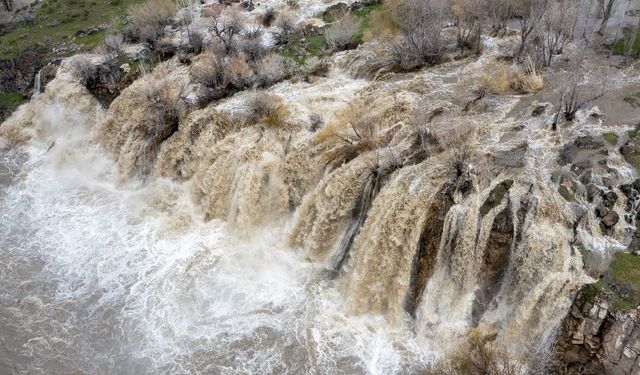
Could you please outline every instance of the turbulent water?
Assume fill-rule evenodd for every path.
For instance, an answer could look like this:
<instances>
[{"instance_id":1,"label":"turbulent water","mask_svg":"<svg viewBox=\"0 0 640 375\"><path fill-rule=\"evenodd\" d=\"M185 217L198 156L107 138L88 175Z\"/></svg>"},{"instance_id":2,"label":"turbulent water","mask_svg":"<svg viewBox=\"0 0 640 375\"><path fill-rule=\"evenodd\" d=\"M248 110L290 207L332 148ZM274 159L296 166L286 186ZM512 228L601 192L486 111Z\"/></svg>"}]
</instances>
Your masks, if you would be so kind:
<instances>
[{"instance_id":1,"label":"turbulent water","mask_svg":"<svg viewBox=\"0 0 640 375\"><path fill-rule=\"evenodd\" d=\"M575 123L550 132L551 111L533 118L529 106L516 110L521 97L510 95L483 100L485 109L476 110L461 99L469 89L465 78L481 72L514 41L486 38L484 56L475 61L454 61L437 68L380 81L357 79L362 50L337 55L329 75L314 82L286 81L268 89L287 105L280 125L239 123L250 93L243 93L180 117L179 123L162 123L149 99L149 89L164 89L172 96L190 84L187 67L173 59L132 84L105 111L71 75L64 61L54 81L2 125L0 165L0 373L46 373L369 374L416 374L459 348L473 330L491 338L511 356L545 352L578 287L591 280L583 270L582 257L573 244L579 234L588 252L619 247L631 225L620 223L605 236L591 213L579 215L579 208L595 206L577 191L575 204L560 197L553 175L561 145L602 128L602 118L581 113ZM377 136L370 144L347 133L348 110L380 123ZM422 106L433 112L428 121L437 143L417 147L416 129L409 124L411 109ZM632 182L632 173L612 147L607 160L620 182ZM309 130L308 119L314 113L322 114L327 125L315 133ZM513 120L512 110L524 120Z\"/></svg>"},{"instance_id":2,"label":"turbulent water","mask_svg":"<svg viewBox=\"0 0 640 375\"><path fill-rule=\"evenodd\" d=\"M0 236L0 365L1 373L182 373L242 374L247 373L346 373L394 373L424 364L430 353L419 349L406 329L386 329L380 317L348 317L340 307L342 299L332 280L325 278L321 270L281 243L282 226L268 227L247 236L233 235L224 221L204 221L200 208L194 206L185 185L160 178L119 184L114 161L95 139L95 124L75 108L62 107L44 97L38 125L49 134L23 148L2 153Z\"/></svg>"}]
</instances>

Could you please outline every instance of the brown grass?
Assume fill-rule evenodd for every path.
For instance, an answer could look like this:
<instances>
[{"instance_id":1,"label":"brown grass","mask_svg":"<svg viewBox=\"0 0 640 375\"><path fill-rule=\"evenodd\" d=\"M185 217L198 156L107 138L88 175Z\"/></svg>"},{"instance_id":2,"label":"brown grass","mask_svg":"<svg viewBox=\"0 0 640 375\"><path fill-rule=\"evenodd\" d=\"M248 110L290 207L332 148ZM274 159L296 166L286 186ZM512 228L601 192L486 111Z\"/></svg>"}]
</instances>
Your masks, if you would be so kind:
<instances>
[{"instance_id":1,"label":"brown grass","mask_svg":"<svg viewBox=\"0 0 640 375\"><path fill-rule=\"evenodd\" d=\"M511 355L507 349L493 343L495 336L482 335L479 331L473 330L468 335L467 343L461 347L455 352L449 355L447 359L442 363L431 369L424 375L518 375L523 373L524 368L524 361Z\"/></svg>"},{"instance_id":2,"label":"brown grass","mask_svg":"<svg viewBox=\"0 0 640 375\"><path fill-rule=\"evenodd\" d=\"M132 5L129 9L129 13L133 18L134 22L138 24L143 24L156 23L160 24L164 22L175 14L177 10L177 6L175 0L147 0L147 1L137 4Z\"/></svg>"},{"instance_id":3,"label":"brown grass","mask_svg":"<svg viewBox=\"0 0 640 375\"><path fill-rule=\"evenodd\" d=\"M478 87L494 94L504 94L515 93L524 94L533 93L541 90L544 86L544 82L542 76L538 74L532 64L525 68L503 62L497 62L493 64L486 64L484 72L475 77Z\"/></svg>"},{"instance_id":4,"label":"brown grass","mask_svg":"<svg viewBox=\"0 0 640 375\"><path fill-rule=\"evenodd\" d=\"M287 118L291 115L283 100L279 96L260 91L254 93L248 102L249 116L248 120L252 123L261 123L272 128L280 127L286 124Z\"/></svg>"}]
</instances>

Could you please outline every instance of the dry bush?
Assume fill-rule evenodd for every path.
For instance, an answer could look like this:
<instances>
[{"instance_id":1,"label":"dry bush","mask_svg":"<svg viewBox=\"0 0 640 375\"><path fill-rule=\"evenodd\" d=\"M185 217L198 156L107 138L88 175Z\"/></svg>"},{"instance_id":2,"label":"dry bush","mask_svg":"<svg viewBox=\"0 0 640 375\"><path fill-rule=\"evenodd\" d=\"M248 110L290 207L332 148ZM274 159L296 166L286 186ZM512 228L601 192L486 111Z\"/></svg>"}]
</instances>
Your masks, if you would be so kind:
<instances>
[{"instance_id":1,"label":"dry bush","mask_svg":"<svg viewBox=\"0 0 640 375\"><path fill-rule=\"evenodd\" d=\"M269 6L265 8L265 9L262 13L258 15L258 18L262 24L266 27L270 27L275 20L276 18L276 12L274 8Z\"/></svg>"},{"instance_id":2,"label":"dry bush","mask_svg":"<svg viewBox=\"0 0 640 375\"><path fill-rule=\"evenodd\" d=\"M318 130L324 125L324 121L322 117L318 114L316 113L312 113L309 117L310 126L309 130L312 132L316 132Z\"/></svg>"},{"instance_id":3,"label":"dry bush","mask_svg":"<svg viewBox=\"0 0 640 375\"><path fill-rule=\"evenodd\" d=\"M388 145L395 131L385 131L389 124L379 111L372 110L372 104L362 100L357 100L352 102L342 111L338 113L335 120L317 132L317 141L338 143L330 150L321 155L331 167L335 168L349 161L366 152L382 148Z\"/></svg>"},{"instance_id":4,"label":"dry bush","mask_svg":"<svg viewBox=\"0 0 640 375\"><path fill-rule=\"evenodd\" d=\"M205 46L204 43L204 39L202 33L197 30L194 30L188 27L187 26L188 42L188 48L190 52L196 54L200 54L203 50Z\"/></svg>"},{"instance_id":5,"label":"dry bush","mask_svg":"<svg viewBox=\"0 0 640 375\"><path fill-rule=\"evenodd\" d=\"M26 131L21 127L15 124L11 124L7 122L3 125L0 126L0 150L8 150L20 145L22 145L29 141L30 137L29 132Z\"/></svg>"},{"instance_id":6,"label":"dry bush","mask_svg":"<svg viewBox=\"0 0 640 375\"><path fill-rule=\"evenodd\" d=\"M81 84L85 85L95 78L97 74L97 66L89 60L86 56L78 55L73 58L70 63L71 67L72 74L79 80Z\"/></svg>"},{"instance_id":7,"label":"dry bush","mask_svg":"<svg viewBox=\"0 0 640 375\"><path fill-rule=\"evenodd\" d=\"M246 24L246 17L244 12L236 6L231 6L227 7L221 5L216 7L212 7L209 16L212 20L212 26L211 28L215 36L224 48L227 54L233 52L236 48L235 43L236 39L244 29Z\"/></svg>"},{"instance_id":8,"label":"dry bush","mask_svg":"<svg viewBox=\"0 0 640 375\"><path fill-rule=\"evenodd\" d=\"M531 62L525 70L519 66L502 62L497 62L494 64L487 65L485 72L476 77L478 86L477 91L486 91L495 94L520 93L532 93L541 90L544 86L544 82L542 77L536 70Z\"/></svg>"},{"instance_id":9,"label":"dry bush","mask_svg":"<svg viewBox=\"0 0 640 375\"><path fill-rule=\"evenodd\" d=\"M157 141L162 141L172 134L177 128L179 120L180 110L180 96L181 92L175 88L173 82L167 79L156 78L146 80L148 83L142 93L144 95L145 101L149 106L148 110L149 120L148 125L144 130L145 138ZM160 72L156 72L160 76L164 76Z\"/></svg>"},{"instance_id":10,"label":"dry bush","mask_svg":"<svg viewBox=\"0 0 640 375\"><path fill-rule=\"evenodd\" d=\"M357 34L359 30L360 23L358 19L349 14L340 19L340 20L329 26L325 31L325 37L327 42L330 47L337 50L341 50L353 48L357 47Z\"/></svg>"},{"instance_id":11,"label":"dry bush","mask_svg":"<svg viewBox=\"0 0 640 375\"><path fill-rule=\"evenodd\" d=\"M426 64L435 64L440 63L444 52L444 44L440 34L445 13L445 2L440 0L427 1L421 0L392 0L390 4L392 16L401 34L401 40L392 44L390 51L393 63L399 68L406 71L416 69Z\"/></svg>"},{"instance_id":12,"label":"dry bush","mask_svg":"<svg viewBox=\"0 0 640 375\"><path fill-rule=\"evenodd\" d=\"M247 57L243 53L239 53L230 58L225 71L225 81L230 83L237 88L243 88L251 86L255 80L255 75L247 60Z\"/></svg>"},{"instance_id":13,"label":"dry bush","mask_svg":"<svg viewBox=\"0 0 640 375\"><path fill-rule=\"evenodd\" d=\"M163 24L167 22L167 20L175 14L177 10L177 6L174 0L147 0L141 3L132 5L129 9L129 12L133 19L133 23L139 26L153 24Z\"/></svg>"},{"instance_id":14,"label":"dry bush","mask_svg":"<svg viewBox=\"0 0 640 375\"><path fill-rule=\"evenodd\" d=\"M442 114L443 110L442 107L431 109L424 105L420 105L409 113L409 117L408 122L416 136L416 145L419 152L430 153L434 151L442 151L441 141L437 135L431 130L430 125L433 119Z\"/></svg>"},{"instance_id":15,"label":"dry bush","mask_svg":"<svg viewBox=\"0 0 640 375\"><path fill-rule=\"evenodd\" d=\"M196 57L194 62L190 68L190 75L194 81L209 87L216 87L221 86L224 82L225 74L224 67L224 63L219 56L213 50L207 50Z\"/></svg>"},{"instance_id":16,"label":"dry bush","mask_svg":"<svg viewBox=\"0 0 640 375\"><path fill-rule=\"evenodd\" d=\"M573 37L577 21L578 21L579 7L573 1L564 1L562 2L555 2L551 4L549 9L544 13L539 25L536 29L536 45L539 57L543 66L550 66L553 56L562 53L565 46Z\"/></svg>"},{"instance_id":17,"label":"dry bush","mask_svg":"<svg viewBox=\"0 0 640 375\"><path fill-rule=\"evenodd\" d=\"M275 53L272 53L256 61L255 64L256 83L258 87L265 87L290 77L294 68L291 62L280 55Z\"/></svg>"},{"instance_id":18,"label":"dry bush","mask_svg":"<svg viewBox=\"0 0 640 375\"><path fill-rule=\"evenodd\" d=\"M292 9L298 9L300 5L299 2L299 0L286 0L285 3Z\"/></svg>"},{"instance_id":19,"label":"dry bush","mask_svg":"<svg viewBox=\"0 0 640 375\"><path fill-rule=\"evenodd\" d=\"M283 44L287 43L290 39L295 30L295 26L296 24L295 19L290 12L282 11L277 17L275 25L278 29L274 34L277 44Z\"/></svg>"},{"instance_id":20,"label":"dry bush","mask_svg":"<svg viewBox=\"0 0 640 375\"><path fill-rule=\"evenodd\" d=\"M270 127L278 127L284 125L290 114L283 100L279 96L259 91L252 95L248 102L249 115L248 120L251 123L262 123Z\"/></svg>"},{"instance_id":21,"label":"dry bush","mask_svg":"<svg viewBox=\"0 0 640 375\"><path fill-rule=\"evenodd\" d=\"M237 49L242 52L253 61L254 61L264 56L267 52L267 47L263 44L262 40L262 36L264 32L263 28L257 27L251 27L244 30L241 40L239 41Z\"/></svg>"},{"instance_id":22,"label":"dry bush","mask_svg":"<svg viewBox=\"0 0 640 375\"><path fill-rule=\"evenodd\" d=\"M146 0L144 2L130 6L129 10L132 20L125 28L124 33L125 38L130 41L141 41L150 43L154 48L158 47L158 42L164 34L164 26L177 11L177 6L174 0Z\"/></svg>"},{"instance_id":23,"label":"dry bush","mask_svg":"<svg viewBox=\"0 0 640 375\"><path fill-rule=\"evenodd\" d=\"M448 154L447 165L450 177L455 180L461 178L466 178L469 173L469 165L476 152L475 141L477 129L473 123L465 123L456 124L455 127L441 136L442 145Z\"/></svg>"},{"instance_id":24,"label":"dry bush","mask_svg":"<svg viewBox=\"0 0 640 375\"><path fill-rule=\"evenodd\" d=\"M108 34L105 38L100 48L102 54L109 55L114 55L119 56L124 53L124 40L122 35L118 34Z\"/></svg>"},{"instance_id":25,"label":"dry bush","mask_svg":"<svg viewBox=\"0 0 640 375\"><path fill-rule=\"evenodd\" d=\"M519 375L524 373L525 367L523 361L510 355L507 349L493 344L491 341L492 337L484 336L474 330L469 334L467 344L462 347L456 352L452 354L437 368L431 370L430 373L435 374L458 375Z\"/></svg>"},{"instance_id":26,"label":"dry bush","mask_svg":"<svg viewBox=\"0 0 640 375\"><path fill-rule=\"evenodd\" d=\"M471 48L479 52L483 25L488 16L487 11L487 7L491 5L485 0L452 0L450 8L457 30L457 43L459 48Z\"/></svg>"}]
</instances>

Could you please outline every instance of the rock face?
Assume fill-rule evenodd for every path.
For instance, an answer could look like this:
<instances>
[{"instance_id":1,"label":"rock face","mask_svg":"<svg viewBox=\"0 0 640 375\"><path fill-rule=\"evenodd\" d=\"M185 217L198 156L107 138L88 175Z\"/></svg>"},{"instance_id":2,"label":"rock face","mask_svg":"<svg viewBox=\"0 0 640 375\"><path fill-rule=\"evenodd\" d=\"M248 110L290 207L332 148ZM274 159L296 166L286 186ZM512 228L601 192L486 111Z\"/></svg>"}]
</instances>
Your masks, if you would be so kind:
<instances>
[{"instance_id":1,"label":"rock face","mask_svg":"<svg viewBox=\"0 0 640 375\"><path fill-rule=\"evenodd\" d=\"M610 302L609 290L603 289L594 296L592 286L586 286L579 293L574 302L568 315L562 325L556 343L556 355L552 373L557 374L640 374L640 334L639 313L638 308L627 311L615 311Z\"/></svg>"}]
</instances>

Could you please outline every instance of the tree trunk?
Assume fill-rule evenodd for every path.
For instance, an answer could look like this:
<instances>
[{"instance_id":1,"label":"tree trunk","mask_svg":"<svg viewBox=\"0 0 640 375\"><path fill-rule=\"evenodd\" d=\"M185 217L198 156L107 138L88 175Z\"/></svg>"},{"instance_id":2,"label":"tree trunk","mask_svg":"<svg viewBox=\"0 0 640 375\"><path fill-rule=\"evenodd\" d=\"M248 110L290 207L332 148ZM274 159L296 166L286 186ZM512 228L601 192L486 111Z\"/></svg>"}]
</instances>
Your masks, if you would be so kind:
<instances>
[{"instance_id":1,"label":"tree trunk","mask_svg":"<svg viewBox=\"0 0 640 375\"><path fill-rule=\"evenodd\" d=\"M603 16L600 27L598 33L602 35L606 29L608 22L610 18L615 0L607 0L607 3L603 10Z\"/></svg>"}]
</instances>

